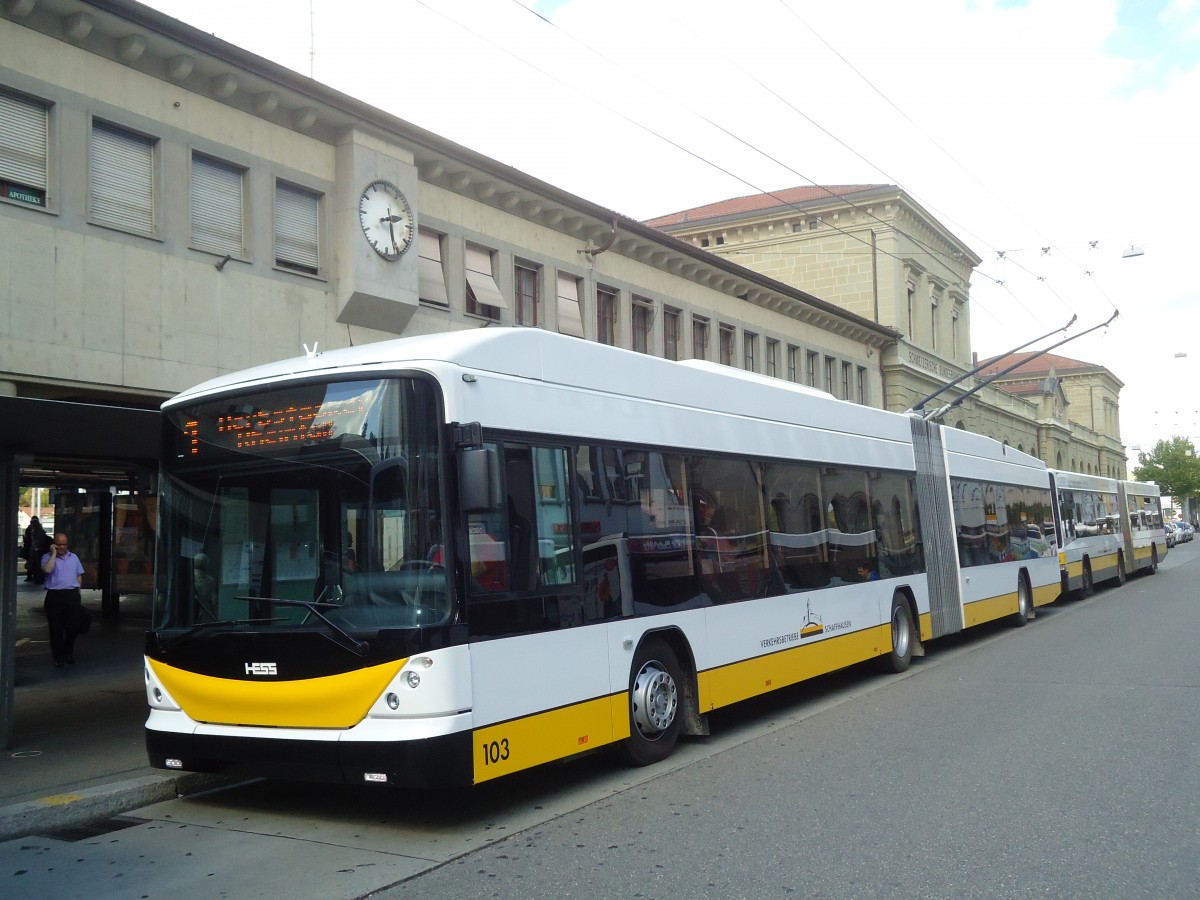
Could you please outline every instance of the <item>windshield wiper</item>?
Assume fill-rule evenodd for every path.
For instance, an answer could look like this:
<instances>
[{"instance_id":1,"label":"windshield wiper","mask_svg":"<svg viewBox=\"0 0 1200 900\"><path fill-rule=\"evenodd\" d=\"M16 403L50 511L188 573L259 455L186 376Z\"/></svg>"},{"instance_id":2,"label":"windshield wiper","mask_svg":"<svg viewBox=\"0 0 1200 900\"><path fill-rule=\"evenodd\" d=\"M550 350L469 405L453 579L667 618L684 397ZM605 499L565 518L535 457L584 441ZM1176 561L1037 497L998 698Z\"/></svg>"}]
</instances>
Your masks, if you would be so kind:
<instances>
[{"instance_id":1,"label":"windshield wiper","mask_svg":"<svg viewBox=\"0 0 1200 900\"><path fill-rule=\"evenodd\" d=\"M365 656L369 649L368 643L355 637L343 629L325 615L322 610L340 608L341 604L317 601L309 601L268 597L257 597L241 596L234 599L249 602L268 602L281 605L305 608L326 625L330 630L343 639L334 642L359 656Z\"/></svg>"},{"instance_id":2,"label":"windshield wiper","mask_svg":"<svg viewBox=\"0 0 1200 900\"><path fill-rule=\"evenodd\" d=\"M280 618L263 617L250 619L232 620L216 620L199 623L188 628L184 631L166 641L163 649L170 649L185 641L199 632L214 628L247 625L254 625L279 621L284 621Z\"/></svg>"}]
</instances>

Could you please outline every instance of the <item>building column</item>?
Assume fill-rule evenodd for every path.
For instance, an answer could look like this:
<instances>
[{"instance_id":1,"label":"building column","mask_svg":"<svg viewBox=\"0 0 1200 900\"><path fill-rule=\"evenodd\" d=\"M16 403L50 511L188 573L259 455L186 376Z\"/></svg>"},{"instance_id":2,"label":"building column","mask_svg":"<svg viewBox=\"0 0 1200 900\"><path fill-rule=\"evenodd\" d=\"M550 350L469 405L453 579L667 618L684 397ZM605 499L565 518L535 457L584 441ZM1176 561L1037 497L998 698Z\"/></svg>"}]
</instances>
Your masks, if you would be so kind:
<instances>
[{"instance_id":1,"label":"building column","mask_svg":"<svg viewBox=\"0 0 1200 900\"><path fill-rule=\"evenodd\" d=\"M19 573L16 563L18 558L14 551L12 569L6 566L0 578L0 749L8 749L13 745L15 720L15 676L17 581ZM5 512L0 519L0 539L7 548L0 558L5 560L16 545L19 529L15 513L19 504L19 462L12 451L0 451L0 506Z\"/></svg>"}]
</instances>

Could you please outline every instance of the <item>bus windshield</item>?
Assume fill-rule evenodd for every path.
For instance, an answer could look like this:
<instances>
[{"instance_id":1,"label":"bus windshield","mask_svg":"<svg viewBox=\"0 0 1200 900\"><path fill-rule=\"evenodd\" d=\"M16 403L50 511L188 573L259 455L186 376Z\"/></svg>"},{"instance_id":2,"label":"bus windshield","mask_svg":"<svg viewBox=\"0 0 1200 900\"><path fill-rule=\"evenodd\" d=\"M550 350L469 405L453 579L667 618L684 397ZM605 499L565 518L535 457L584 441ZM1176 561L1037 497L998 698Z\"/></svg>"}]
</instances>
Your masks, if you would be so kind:
<instances>
[{"instance_id":1,"label":"bus windshield","mask_svg":"<svg viewBox=\"0 0 1200 900\"><path fill-rule=\"evenodd\" d=\"M159 542L153 616L155 629L323 629L351 649L359 645L352 632L446 623L452 611L445 573L439 432L440 404L434 383L416 377L298 384L171 409L164 416Z\"/></svg>"}]
</instances>

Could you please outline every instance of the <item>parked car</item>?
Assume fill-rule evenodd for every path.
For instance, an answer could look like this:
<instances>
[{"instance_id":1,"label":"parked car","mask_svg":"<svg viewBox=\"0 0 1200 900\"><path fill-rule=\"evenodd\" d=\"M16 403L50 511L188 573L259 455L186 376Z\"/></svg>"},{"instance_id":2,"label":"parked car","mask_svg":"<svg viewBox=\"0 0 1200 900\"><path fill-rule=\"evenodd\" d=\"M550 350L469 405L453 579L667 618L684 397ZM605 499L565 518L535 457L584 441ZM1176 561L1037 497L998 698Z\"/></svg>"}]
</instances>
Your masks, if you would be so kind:
<instances>
[{"instance_id":1,"label":"parked car","mask_svg":"<svg viewBox=\"0 0 1200 900\"><path fill-rule=\"evenodd\" d=\"M1174 522L1166 522L1164 525L1166 545L1168 549L1173 548L1178 544L1178 530Z\"/></svg>"},{"instance_id":2,"label":"parked car","mask_svg":"<svg viewBox=\"0 0 1200 900\"><path fill-rule=\"evenodd\" d=\"M1185 521L1179 521L1174 523L1178 531L1177 538L1177 542L1190 542L1194 536L1194 530L1190 524Z\"/></svg>"}]
</instances>

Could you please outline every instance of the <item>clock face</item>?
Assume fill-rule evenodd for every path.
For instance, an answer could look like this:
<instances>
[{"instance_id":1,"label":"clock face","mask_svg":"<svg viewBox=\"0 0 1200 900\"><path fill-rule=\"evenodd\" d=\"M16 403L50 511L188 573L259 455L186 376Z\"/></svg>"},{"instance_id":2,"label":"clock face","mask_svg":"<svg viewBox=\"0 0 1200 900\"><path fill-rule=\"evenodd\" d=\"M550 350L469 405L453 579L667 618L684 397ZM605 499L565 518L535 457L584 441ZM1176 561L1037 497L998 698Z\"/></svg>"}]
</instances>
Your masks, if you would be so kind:
<instances>
[{"instance_id":1,"label":"clock face","mask_svg":"<svg viewBox=\"0 0 1200 900\"><path fill-rule=\"evenodd\" d=\"M411 209L406 199L394 185L385 180L376 180L367 185L360 196L359 211L360 224L367 241L380 256L389 261L397 260L408 249L413 239L413 219Z\"/></svg>"}]
</instances>

